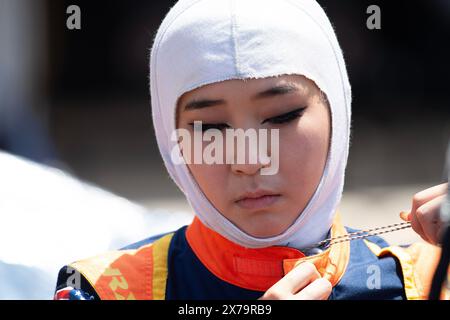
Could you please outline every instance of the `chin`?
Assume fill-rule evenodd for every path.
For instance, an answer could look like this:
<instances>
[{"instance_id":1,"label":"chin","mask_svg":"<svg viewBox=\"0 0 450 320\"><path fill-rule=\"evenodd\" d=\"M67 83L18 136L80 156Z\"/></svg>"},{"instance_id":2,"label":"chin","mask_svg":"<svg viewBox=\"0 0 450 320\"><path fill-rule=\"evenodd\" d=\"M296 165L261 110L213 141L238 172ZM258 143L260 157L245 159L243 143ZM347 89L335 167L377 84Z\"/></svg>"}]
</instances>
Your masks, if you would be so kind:
<instances>
[{"instance_id":1,"label":"chin","mask_svg":"<svg viewBox=\"0 0 450 320\"><path fill-rule=\"evenodd\" d=\"M259 238L268 238L276 236L282 234L285 229L280 226L278 226L274 227L273 224L267 223L263 223L260 227L253 225L246 231L244 230L246 233L254 237Z\"/></svg>"},{"instance_id":2,"label":"chin","mask_svg":"<svg viewBox=\"0 0 450 320\"><path fill-rule=\"evenodd\" d=\"M239 210L234 212L235 216L241 219L235 219L228 217L229 220L241 230L251 236L258 238L268 238L280 235L288 228L290 224L280 223L281 216L281 212L272 210L264 212L259 212L251 216L245 216L246 219L242 219L245 214ZM278 219L274 219L275 216Z\"/></svg>"}]
</instances>

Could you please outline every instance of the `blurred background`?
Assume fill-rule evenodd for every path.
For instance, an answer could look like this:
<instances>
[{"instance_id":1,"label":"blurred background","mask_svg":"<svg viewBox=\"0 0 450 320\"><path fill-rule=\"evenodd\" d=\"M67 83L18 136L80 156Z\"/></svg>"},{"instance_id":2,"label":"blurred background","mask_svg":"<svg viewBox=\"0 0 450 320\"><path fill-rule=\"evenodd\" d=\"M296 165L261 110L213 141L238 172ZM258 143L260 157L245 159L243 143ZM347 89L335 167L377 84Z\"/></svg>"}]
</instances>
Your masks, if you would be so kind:
<instances>
[{"instance_id":1,"label":"blurred background","mask_svg":"<svg viewBox=\"0 0 450 320\"><path fill-rule=\"evenodd\" d=\"M152 40L161 21L175 1L126 1L0 0L0 150L15 157L0 163L0 183L3 187L0 197L0 220L4 230L9 230L9 235L27 240L11 222L26 223L27 218L14 220L15 209L27 202L27 209L20 211L25 217L54 209L42 210L50 202L60 199L53 191L61 188L57 184L51 189L46 189L46 178L30 183L31 175L14 163L23 161L71 180L108 192L108 197L119 199L126 205L117 221L127 221L127 209L149 217L157 215L175 223L163 226L167 229L190 222L192 213L182 194L170 179L162 163L153 133L149 92L148 63ZM340 208L346 225L362 228L399 222L398 212L410 209L412 196L417 192L445 181L444 167L445 153L450 136L450 95L449 91L450 57L450 0L401 1L319 0L335 27L346 61L353 93L353 128L344 195ZM95 214L108 220L108 203L94 211L81 196L75 204L79 209L76 214L58 206L58 221L76 216L82 230ZM381 10L381 30L369 30L366 26L367 6L377 4ZM67 7L74 4L81 8L81 30L70 30L66 27ZM399 244L419 239L412 231L401 231L385 236L389 240ZM48 200L39 210L29 201L31 193L38 193ZM0 246L0 256L17 241L6 238ZM50 267L51 273L64 260L79 257L64 255ZM52 231L63 228L50 220L44 226ZM7 263L35 263L9 259L3 255ZM14 179L21 182L13 189L9 186ZM148 226L153 226L156 220L146 219ZM67 238L73 237L73 233L67 233Z\"/></svg>"}]
</instances>

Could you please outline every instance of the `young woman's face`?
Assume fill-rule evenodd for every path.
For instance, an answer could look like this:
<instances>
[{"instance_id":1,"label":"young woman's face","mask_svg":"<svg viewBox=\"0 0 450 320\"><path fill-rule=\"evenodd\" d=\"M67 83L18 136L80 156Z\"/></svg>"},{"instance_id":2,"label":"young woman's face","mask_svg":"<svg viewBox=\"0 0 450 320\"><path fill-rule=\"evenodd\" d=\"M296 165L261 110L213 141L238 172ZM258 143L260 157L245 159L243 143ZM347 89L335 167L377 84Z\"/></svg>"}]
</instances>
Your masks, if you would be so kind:
<instances>
[{"instance_id":1,"label":"young woman's face","mask_svg":"<svg viewBox=\"0 0 450 320\"><path fill-rule=\"evenodd\" d=\"M188 92L179 98L177 108L177 128L187 129L194 136L193 121L202 121L203 129L216 128L225 133L226 129L279 129L279 163L277 173L272 175L261 175L260 169L271 165L266 163L251 163L246 156L246 163L220 164L188 164L188 168L206 196L218 211L246 233L256 237L268 237L280 234L292 224L303 210L314 193L320 181L325 165L330 144L331 130L331 120L329 107L324 96L313 81L298 75L283 75L285 76L245 80L229 80L207 85ZM270 132L268 154L274 158L270 137ZM244 150L237 149L236 153L249 151L247 143ZM207 145L212 142L203 142L203 147Z\"/></svg>"}]
</instances>

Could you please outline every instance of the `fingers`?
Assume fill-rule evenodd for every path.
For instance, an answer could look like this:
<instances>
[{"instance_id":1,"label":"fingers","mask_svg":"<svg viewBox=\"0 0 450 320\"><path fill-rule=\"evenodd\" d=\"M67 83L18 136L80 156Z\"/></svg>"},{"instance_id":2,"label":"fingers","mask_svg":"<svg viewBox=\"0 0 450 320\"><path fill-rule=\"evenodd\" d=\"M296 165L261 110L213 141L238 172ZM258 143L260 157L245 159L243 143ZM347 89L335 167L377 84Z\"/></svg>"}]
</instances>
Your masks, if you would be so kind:
<instances>
[{"instance_id":1,"label":"fingers","mask_svg":"<svg viewBox=\"0 0 450 320\"><path fill-rule=\"evenodd\" d=\"M403 212L400 212L400 218L404 220L405 221L411 222L411 226L413 230L421 236L425 241L430 242L430 241L426 235L418 218L416 213L412 214L405 211L401 211Z\"/></svg>"},{"instance_id":2,"label":"fingers","mask_svg":"<svg viewBox=\"0 0 450 320\"><path fill-rule=\"evenodd\" d=\"M300 300L327 300L332 291L332 287L331 283L327 280L323 278L319 278L314 281L299 292L293 296L293 299Z\"/></svg>"},{"instance_id":3,"label":"fingers","mask_svg":"<svg viewBox=\"0 0 450 320\"><path fill-rule=\"evenodd\" d=\"M439 243L439 231L442 224L439 217L440 207L447 193L448 183L442 183L442 184L434 186L416 193L413 197L412 202L412 208L410 213L405 212L401 212L400 216L403 220L412 222L410 223L414 231L420 235L424 240L430 243L435 244Z\"/></svg>"},{"instance_id":4,"label":"fingers","mask_svg":"<svg viewBox=\"0 0 450 320\"><path fill-rule=\"evenodd\" d=\"M285 277L279 281L276 285L280 286L288 291L293 294L297 292L313 281L321 277L314 264L310 262L303 262L288 273L287 273Z\"/></svg>"},{"instance_id":5,"label":"fingers","mask_svg":"<svg viewBox=\"0 0 450 320\"><path fill-rule=\"evenodd\" d=\"M308 284L320 277L320 275L315 267L312 263L308 262L303 262L288 273L279 281L276 283L264 294L263 298L278 300L289 299L293 294L297 292Z\"/></svg>"},{"instance_id":6,"label":"fingers","mask_svg":"<svg viewBox=\"0 0 450 320\"><path fill-rule=\"evenodd\" d=\"M332 288L331 283L327 280L322 278L314 265L309 262L303 262L292 270L270 288L260 299L263 300L285 300L318 299L327 299L331 292Z\"/></svg>"},{"instance_id":7,"label":"fingers","mask_svg":"<svg viewBox=\"0 0 450 320\"><path fill-rule=\"evenodd\" d=\"M411 214L405 211L401 211L400 214L400 218L404 220L405 221L411 221Z\"/></svg>"},{"instance_id":8,"label":"fingers","mask_svg":"<svg viewBox=\"0 0 450 320\"><path fill-rule=\"evenodd\" d=\"M423 229L422 228L421 224L418 219L418 218L415 213L414 215L405 211L401 211L403 212L400 212L400 218L404 220L405 221L411 222L411 226L413 230L421 236L425 241L429 242L429 241Z\"/></svg>"},{"instance_id":9,"label":"fingers","mask_svg":"<svg viewBox=\"0 0 450 320\"><path fill-rule=\"evenodd\" d=\"M438 196L445 195L447 192L448 187L448 183L442 183L444 184L437 185L424 190L417 193L413 196L413 200L411 213L413 213L421 206L427 202Z\"/></svg>"},{"instance_id":10,"label":"fingers","mask_svg":"<svg viewBox=\"0 0 450 320\"><path fill-rule=\"evenodd\" d=\"M443 202L446 195L441 195L427 202L418 208L415 215L423 233L430 243L435 244L440 243L439 232L442 225L442 222L440 218L440 207ZM413 229L414 227L413 223L412 225Z\"/></svg>"}]
</instances>

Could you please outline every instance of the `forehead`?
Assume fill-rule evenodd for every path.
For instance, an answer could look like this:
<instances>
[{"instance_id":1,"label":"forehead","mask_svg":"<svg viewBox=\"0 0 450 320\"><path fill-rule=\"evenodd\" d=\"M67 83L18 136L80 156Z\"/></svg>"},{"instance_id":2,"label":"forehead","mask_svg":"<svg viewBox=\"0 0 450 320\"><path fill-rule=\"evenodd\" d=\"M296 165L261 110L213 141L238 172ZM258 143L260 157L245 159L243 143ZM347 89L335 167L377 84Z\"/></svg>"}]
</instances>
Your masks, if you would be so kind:
<instances>
[{"instance_id":1,"label":"forehead","mask_svg":"<svg viewBox=\"0 0 450 320\"><path fill-rule=\"evenodd\" d=\"M306 94L311 92L316 86L312 81L301 75L281 75L281 76L253 79L232 79L205 85L185 93L178 99L178 106L184 106L192 100L209 99L225 99L230 98L236 95L242 96L253 97L258 93L264 92L266 90L277 87L286 87L284 88L293 87L297 88L300 93Z\"/></svg>"}]
</instances>

